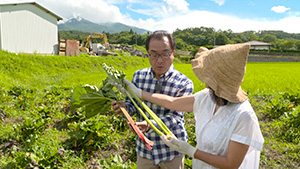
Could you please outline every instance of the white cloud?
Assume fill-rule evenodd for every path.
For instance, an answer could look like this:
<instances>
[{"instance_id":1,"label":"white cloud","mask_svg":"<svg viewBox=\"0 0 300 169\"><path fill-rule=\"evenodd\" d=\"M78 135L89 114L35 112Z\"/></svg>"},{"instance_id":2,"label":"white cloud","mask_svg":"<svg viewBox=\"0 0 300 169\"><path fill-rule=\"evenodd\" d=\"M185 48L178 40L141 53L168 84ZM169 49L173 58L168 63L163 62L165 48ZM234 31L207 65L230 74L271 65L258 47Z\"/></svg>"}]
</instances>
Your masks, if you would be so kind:
<instances>
[{"instance_id":1,"label":"white cloud","mask_svg":"<svg viewBox=\"0 0 300 169\"><path fill-rule=\"evenodd\" d=\"M222 6L225 2L225 0L210 0L216 3L220 6Z\"/></svg>"},{"instance_id":2,"label":"white cloud","mask_svg":"<svg viewBox=\"0 0 300 169\"><path fill-rule=\"evenodd\" d=\"M154 18L159 19L166 17L170 15L178 14L184 12L186 12L190 9L188 8L189 4L184 0L168 0L154 1L134 0L127 0L135 3L130 3L127 6L128 9L134 12L149 16ZM140 5L140 8L132 8L133 4L137 4Z\"/></svg>"},{"instance_id":3,"label":"white cloud","mask_svg":"<svg viewBox=\"0 0 300 169\"><path fill-rule=\"evenodd\" d=\"M188 3L184 0L162 0L167 3L167 7L168 11L173 12L184 12L188 11L189 7L188 9L189 4L190 3Z\"/></svg>"},{"instance_id":4,"label":"white cloud","mask_svg":"<svg viewBox=\"0 0 300 169\"><path fill-rule=\"evenodd\" d=\"M80 16L88 20L96 23L113 22L122 22L123 20L128 18L128 15L123 15L120 11L118 7L113 4L107 2L103 0L63 0L65 1L57 0L36 0L36 2L65 19L75 16Z\"/></svg>"},{"instance_id":5,"label":"white cloud","mask_svg":"<svg viewBox=\"0 0 300 169\"><path fill-rule=\"evenodd\" d=\"M291 9L284 6L275 6L271 8L271 10L277 13L283 13L287 11L288 10L289 10Z\"/></svg>"},{"instance_id":6,"label":"white cloud","mask_svg":"<svg viewBox=\"0 0 300 169\"><path fill-rule=\"evenodd\" d=\"M185 0L180 0L175 3L175 0L166 0L158 2L151 2L140 0L113 0L108 2L107 0L63 0L65 1L57 0L35 0L42 6L60 16L66 19L73 16L80 16L88 20L96 23L111 22L120 22L125 24L142 28L152 31L159 29L164 29L172 32L177 29L181 29L197 27L211 27L217 29L226 30L230 29L234 32L241 32L251 30L255 31L262 30L280 30L291 33L299 33L300 23L300 13L289 11L287 17L276 21L270 21L264 18L258 19L242 19L237 16L227 15L212 12L195 10L187 10L189 5ZM112 2L129 4L128 1L139 3L144 2L145 4L146 9L135 9L136 11L152 17L148 19L133 19L127 14L121 13L119 8ZM165 11L161 10L163 5ZM27 0L17 0L23 2ZM148 7L152 4L153 8ZM1 3L6 0L0 0ZM11 2L11 0L7 0L7 2Z\"/></svg>"},{"instance_id":7,"label":"white cloud","mask_svg":"<svg viewBox=\"0 0 300 169\"><path fill-rule=\"evenodd\" d=\"M174 17L169 17L153 23L154 25L151 26L152 30L161 29L165 29L171 32L175 31L177 28L180 29L190 28L197 27L211 27L217 30L227 30L231 29L234 32L242 32L251 30L255 31L264 30L280 30L291 33L299 33L300 21L300 17L292 16L276 21L268 21L267 19L253 20L246 19L242 19L236 16L225 15L206 11L192 11L186 14Z\"/></svg>"},{"instance_id":8,"label":"white cloud","mask_svg":"<svg viewBox=\"0 0 300 169\"><path fill-rule=\"evenodd\" d=\"M127 9L128 9L134 12L148 16L155 18L161 18L167 14L168 12L166 6L162 3L156 3L154 2L150 4L148 1L145 1L142 8L136 9L132 8L132 4L127 5Z\"/></svg>"},{"instance_id":9,"label":"white cloud","mask_svg":"<svg viewBox=\"0 0 300 169\"><path fill-rule=\"evenodd\" d=\"M249 4L247 5L251 6L255 6L256 4L252 1L251 1L247 3Z\"/></svg>"}]
</instances>

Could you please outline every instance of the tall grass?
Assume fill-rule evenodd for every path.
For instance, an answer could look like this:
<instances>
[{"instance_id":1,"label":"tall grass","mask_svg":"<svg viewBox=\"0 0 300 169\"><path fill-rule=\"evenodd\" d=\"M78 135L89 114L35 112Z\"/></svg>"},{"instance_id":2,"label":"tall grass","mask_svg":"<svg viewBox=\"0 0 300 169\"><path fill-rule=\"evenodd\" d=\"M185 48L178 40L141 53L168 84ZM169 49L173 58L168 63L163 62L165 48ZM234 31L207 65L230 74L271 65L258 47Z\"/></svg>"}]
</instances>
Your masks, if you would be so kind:
<instances>
[{"instance_id":1,"label":"tall grass","mask_svg":"<svg viewBox=\"0 0 300 169\"><path fill-rule=\"evenodd\" d=\"M20 86L28 88L42 88L50 86L72 87L79 84L88 84L99 85L106 75L101 65L105 63L125 72L129 81L132 77L135 70L151 66L147 58L124 56L90 57L76 57L54 56L45 56L20 54L18 55L2 51L0 51L0 86L11 87L16 86ZM248 62L246 72L242 86L242 88L249 93L256 95L270 95L276 93L300 88L300 80L299 76L300 72L300 62L290 62L280 63L268 62L260 63ZM175 68L187 76L194 82L195 92L202 90L205 86L193 73L191 64L187 64L175 62L174 64Z\"/></svg>"},{"instance_id":2,"label":"tall grass","mask_svg":"<svg viewBox=\"0 0 300 169\"><path fill-rule=\"evenodd\" d=\"M300 89L300 80L299 76L300 72L300 62L283 62L279 63L273 62L263 62L259 63L249 62L246 67L246 71L242 85L243 90L250 94L255 95L272 95L272 94L291 90ZM175 68L187 76L192 80L194 84L195 92L196 92L205 88L205 84L200 81L193 73L191 64L175 64Z\"/></svg>"},{"instance_id":3,"label":"tall grass","mask_svg":"<svg viewBox=\"0 0 300 169\"><path fill-rule=\"evenodd\" d=\"M14 54L6 52L0 50L0 114L5 116L3 124L0 117L0 148L11 138L22 137L16 134L16 130L13 124L17 124L26 127L24 123L24 117L38 117L42 115L52 114L50 121L53 126L47 129L46 132L52 138L51 142L42 143L47 139L44 137L38 137L37 142L30 144L33 147L31 152L42 152L46 154L50 151L55 151L58 144L67 149L66 154L68 161L65 165L70 165L70 168L85 168L85 158L92 156L90 154L79 152L80 156L76 154L77 150L69 151L68 147L69 141L62 141L70 137L67 131L78 132L87 128L80 128L73 130L57 122L63 121L62 119L69 119L68 111L70 92L72 88L78 85L88 84L99 86L102 80L106 78L106 74L102 68L102 63L113 65L116 69L124 71L129 81L136 70L150 66L148 59L139 57L125 56L89 57L42 56L38 55ZM247 93L253 96L277 95L280 91L289 93L289 90L300 89L300 63L294 63L247 63L247 69L242 87ZM299 146L293 144L289 144L277 146L277 138L272 134L273 128L269 127L269 119L264 119L267 113L273 113L269 110L262 107L267 104L263 100L257 99L252 99L253 106L263 120L260 122L266 141L264 146L266 147L262 153L261 160L262 168L287 168L287 166L299 166L299 158L297 154L299 150ZM133 134L130 136L126 135L126 139L118 133L108 134L106 139L107 143L115 142L118 148L118 153L125 152L126 155L131 157L128 161L135 161L135 155ZM205 86L193 73L191 64L186 64L174 62L175 68L187 76L194 82L195 92L202 90ZM16 159L12 156L4 156L4 152L0 151L0 165L9 163L13 164L19 159L19 163L24 163L21 156ZM192 135L194 127L192 113L186 113L186 119L189 136ZM96 160L107 158L107 156L98 156L95 154L109 154L116 151L112 146L107 152L100 148L99 151L92 155ZM119 119L111 115L107 119L112 121L110 125L115 127L124 128ZM31 123L26 123L29 127L38 125L36 118L33 118ZM28 150L22 152L23 148L20 144L20 151L14 154L25 154ZM108 124L95 119L91 126L95 126L96 122L103 124ZM129 139L131 146L119 141ZM272 104L282 105L282 100L279 100ZM56 130L60 127L64 127L69 130ZM73 167L77 165L81 165L84 167ZM11 92L9 88L14 88ZM70 119L75 118L70 115ZM276 108L280 106L272 106ZM280 131L277 127L276 131Z\"/></svg>"},{"instance_id":4,"label":"tall grass","mask_svg":"<svg viewBox=\"0 0 300 169\"><path fill-rule=\"evenodd\" d=\"M79 84L93 84L95 85L101 82L106 76L106 75L102 67L102 63L112 64L116 68L127 72L129 77L133 75L134 70L144 67L148 67L149 63L147 58L124 56L91 57L76 57L54 56L48 56L32 55L20 54L18 55L2 51L0 51L0 86L4 86L8 87L19 86L29 88L43 88L47 86L51 86L72 87Z\"/></svg>"},{"instance_id":5,"label":"tall grass","mask_svg":"<svg viewBox=\"0 0 300 169\"><path fill-rule=\"evenodd\" d=\"M246 72L244 80L242 87L246 90L254 94L266 95L270 95L281 92L292 90L300 89L300 80L299 76L300 72L300 62L264 62L262 63L248 63Z\"/></svg>"}]
</instances>

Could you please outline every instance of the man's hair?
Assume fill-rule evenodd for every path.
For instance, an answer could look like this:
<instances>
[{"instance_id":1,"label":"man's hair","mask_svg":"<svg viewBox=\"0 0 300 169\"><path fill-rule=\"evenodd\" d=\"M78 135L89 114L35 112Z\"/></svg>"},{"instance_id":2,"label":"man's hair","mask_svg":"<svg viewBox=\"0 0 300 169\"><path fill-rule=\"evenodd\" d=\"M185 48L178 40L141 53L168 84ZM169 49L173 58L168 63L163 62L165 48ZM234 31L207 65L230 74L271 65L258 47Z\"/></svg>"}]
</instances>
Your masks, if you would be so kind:
<instances>
[{"instance_id":1,"label":"man's hair","mask_svg":"<svg viewBox=\"0 0 300 169\"><path fill-rule=\"evenodd\" d=\"M166 31L162 30L159 30L155 31L151 33L150 34L147 38L145 44L146 49L148 52L150 40L153 39L161 40L164 38L162 37L167 37L169 41L172 51L174 51L176 48L176 43L174 37L173 38L172 34L171 34Z\"/></svg>"}]
</instances>

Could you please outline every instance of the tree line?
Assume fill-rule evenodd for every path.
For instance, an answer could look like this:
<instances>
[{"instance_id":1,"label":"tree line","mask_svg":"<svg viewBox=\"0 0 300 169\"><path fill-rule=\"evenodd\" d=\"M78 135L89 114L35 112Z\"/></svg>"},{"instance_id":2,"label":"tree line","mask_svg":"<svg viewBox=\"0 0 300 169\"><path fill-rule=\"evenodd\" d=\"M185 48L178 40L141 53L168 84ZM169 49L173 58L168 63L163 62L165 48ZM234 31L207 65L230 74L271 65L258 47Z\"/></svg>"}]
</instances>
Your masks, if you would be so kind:
<instances>
[{"instance_id":1,"label":"tree line","mask_svg":"<svg viewBox=\"0 0 300 169\"><path fill-rule=\"evenodd\" d=\"M177 49L187 51L192 51L199 48L199 46L204 46L210 49L217 45L221 45L238 43L242 43L250 41L258 41L265 42L273 44L272 50L281 52L285 51L289 51L300 52L300 34L288 33L281 31L264 30L260 31L247 31L239 33L236 33L231 30L215 30L214 28L202 27L197 27L195 28L177 29L172 33L176 41ZM133 45L144 46L147 37L149 33L143 34L137 34L132 30L112 34L104 32L107 36L110 44L118 44ZM92 32L72 31L59 31L59 38L64 39L79 40L81 43L85 43L87 36L93 34ZM93 39L92 42L99 43L104 41L101 39Z\"/></svg>"}]
</instances>

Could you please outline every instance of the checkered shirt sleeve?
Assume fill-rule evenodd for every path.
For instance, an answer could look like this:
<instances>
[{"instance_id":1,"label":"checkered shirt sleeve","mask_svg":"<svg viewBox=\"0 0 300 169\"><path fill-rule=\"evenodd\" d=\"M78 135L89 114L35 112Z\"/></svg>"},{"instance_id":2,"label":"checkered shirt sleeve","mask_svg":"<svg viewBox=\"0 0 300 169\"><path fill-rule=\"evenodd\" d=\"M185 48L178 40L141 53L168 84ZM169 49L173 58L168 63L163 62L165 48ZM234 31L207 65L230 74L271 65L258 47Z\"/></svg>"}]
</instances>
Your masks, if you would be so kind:
<instances>
[{"instance_id":1,"label":"checkered shirt sleeve","mask_svg":"<svg viewBox=\"0 0 300 169\"><path fill-rule=\"evenodd\" d=\"M155 78L153 73L150 68L139 70L134 74L132 81L137 87L148 92L153 93L157 93L166 94L175 97L186 95L191 95L193 92L193 84L191 80L181 73L174 69L173 64L170 69L163 75L161 77L159 81ZM144 158L148 159L153 160L153 164L156 165L164 161L169 161L180 154L179 152L171 150L168 146L166 146L160 138L158 134L151 128L148 132L144 133L147 138L154 142L153 149L149 152L142 141L138 136L136 142L136 150L139 155ZM177 138L182 140L187 141L187 133L184 127L184 112L174 111L165 108L151 103L147 101L143 100L146 105L158 116L173 133ZM144 119L131 102L129 98L125 98L125 102L127 106L127 110L131 116L132 115L136 114L137 121L143 121ZM158 82L162 87L160 91L155 91L155 86ZM139 105L151 121L157 126L154 120L152 120L148 113ZM156 128L160 129L159 127Z\"/></svg>"}]
</instances>

